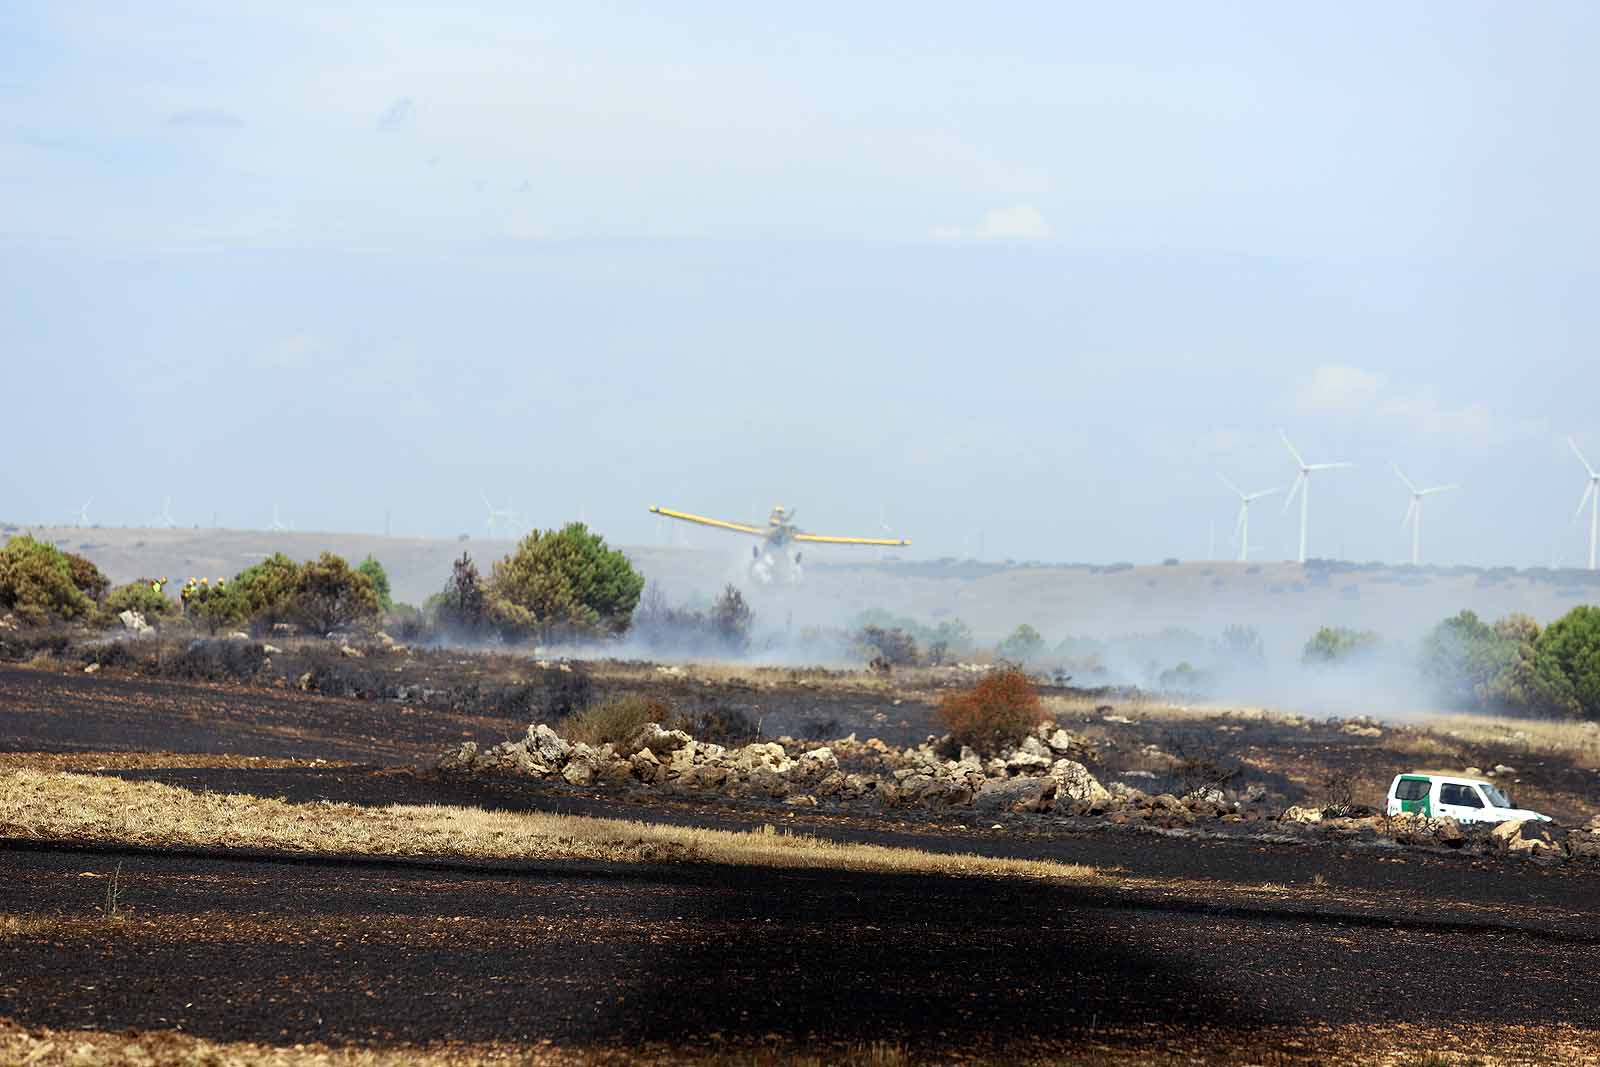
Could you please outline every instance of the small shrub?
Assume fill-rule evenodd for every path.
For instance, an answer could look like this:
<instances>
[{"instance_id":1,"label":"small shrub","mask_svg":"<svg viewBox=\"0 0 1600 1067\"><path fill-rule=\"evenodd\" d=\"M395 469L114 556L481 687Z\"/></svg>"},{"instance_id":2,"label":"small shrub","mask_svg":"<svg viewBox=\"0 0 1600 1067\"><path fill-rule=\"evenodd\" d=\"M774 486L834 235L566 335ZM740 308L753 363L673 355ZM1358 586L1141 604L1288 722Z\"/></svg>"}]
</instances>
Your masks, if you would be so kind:
<instances>
[{"instance_id":1,"label":"small shrub","mask_svg":"<svg viewBox=\"0 0 1600 1067\"><path fill-rule=\"evenodd\" d=\"M1381 643L1380 635L1371 631L1357 631L1341 627L1323 627L1307 642L1303 650L1302 661L1308 664L1337 664L1366 657L1376 652Z\"/></svg>"},{"instance_id":2,"label":"small shrub","mask_svg":"<svg viewBox=\"0 0 1600 1067\"><path fill-rule=\"evenodd\" d=\"M990 672L970 689L947 694L940 705L939 712L943 724L956 743L968 745L981 753L993 753L1008 744L1017 743L1044 718L1041 703L1035 687L1018 667Z\"/></svg>"},{"instance_id":3,"label":"small shrub","mask_svg":"<svg viewBox=\"0 0 1600 1067\"><path fill-rule=\"evenodd\" d=\"M921 658L915 638L899 627L887 628L874 625L865 625L854 636L854 641L868 652L871 660L875 665L880 661L887 666L917 666Z\"/></svg>"},{"instance_id":4,"label":"small shrub","mask_svg":"<svg viewBox=\"0 0 1600 1067\"><path fill-rule=\"evenodd\" d=\"M542 682L545 714L553 720L566 717L594 702L594 685L587 674L577 670L563 671L545 671Z\"/></svg>"},{"instance_id":5,"label":"small shrub","mask_svg":"<svg viewBox=\"0 0 1600 1067\"><path fill-rule=\"evenodd\" d=\"M596 746L607 743L621 744L632 738L647 722L668 723L673 717L673 708L664 701L638 695L630 695L588 707L564 718L557 729L563 738Z\"/></svg>"},{"instance_id":6,"label":"small shrub","mask_svg":"<svg viewBox=\"0 0 1600 1067\"><path fill-rule=\"evenodd\" d=\"M671 725L685 731L697 740L732 747L740 746L759 740L761 736L760 725L741 710L730 706L717 704L706 706L691 711L678 713Z\"/></svg>"},{"instance_id":7,"label":"small shrub","mask_svg":"<svg viewBox=\"0 0 1600 1067\"><path fill-rule=\"evenodd\" d=\"M253 679L264 667L267 655L261 644L236 640L201 640L191 641L183 651L164 660L161 667L163 676L189 680L220 682L228 681L243 682Z\"/></svg>"}]
</instances>

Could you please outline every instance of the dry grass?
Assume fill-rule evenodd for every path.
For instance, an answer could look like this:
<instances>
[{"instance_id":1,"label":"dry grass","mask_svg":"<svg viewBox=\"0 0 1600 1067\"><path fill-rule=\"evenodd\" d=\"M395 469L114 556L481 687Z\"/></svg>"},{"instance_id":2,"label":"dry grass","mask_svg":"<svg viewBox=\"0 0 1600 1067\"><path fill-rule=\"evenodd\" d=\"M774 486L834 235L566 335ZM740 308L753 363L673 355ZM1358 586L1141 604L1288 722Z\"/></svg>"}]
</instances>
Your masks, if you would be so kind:
<instances>
[{"instance_id":1,"label":"dry grass","mask_svg":"<svg viewBox=\"0 0 1600 1067\"><path fill-rule=\"evenodd\" d=\"M1245 1034L1222 1031L1121 1033L1103 1030L1088 1034L1071 1049L1015 1047L928 1054L886 1041L806 1049L760 1045L725 1048L651 1046L620 1048L498 1044L431 1047L362 1048L303 1045L280 1047L241 1042L216 1042L173 1031L110 1033L92 1030L27 1029L0 1019L0 1063L22 1067L464 1067L490 1062L515 1067L622 1067L647 1064L669 1067L907 1067L958 1062L972 1066L1026 1064L1036 1067L1110 1067L1255 1064L1267 1067L1361 1064L1371 1067L1544 1067L1600 1064L1600 1041L1593 1032L1559 1024L1516 1027L1356 1026L1265 1027Z\"/></svg>"},{"instance_id":2,"label":"dry grass","mask_svg":"<svg viewBox=\"0 0 1600 1067\"><path fill-rule=\"evenodd\" d=\"M0 835L44 840L226 849L261 849L293 853L518 860L582 860L631 863L685 862L960 875L1000 876L1080 882L1098 878L1093 868L1048 862L933 853L870 845L844 844L774 832L733 832L551 814L492 812L474 808L407 805L368 807L325 802L302 804L243 795L198 793L161 784L65 773L50 774L20 769L0 771Z\"/></svg>"},{"instance_id":3,"label":"dry grass","mask_svg":"<svg viewBox=\"0 0 1600 1067\"><path fill-rule=\"evenodd\" d=\"M1571 759L1577 766L1600 770L1600 722L1528 719L1470 715L1456 715L1429 719L1420 727L1430 732L1468 743L1502 746L1532 755L1556 756Z\"/></svg>"},{"instance_id":4,"label":"dry grass","mask_svg":"<svg viewBox=\"0 0 1600 1067\"><path fill-rule=\"evenodd\" d=\"M59 926L59 920L50 916L0 913L0 938L15 936L34 936L51 932Z\"/></svg>"}]
</instances>

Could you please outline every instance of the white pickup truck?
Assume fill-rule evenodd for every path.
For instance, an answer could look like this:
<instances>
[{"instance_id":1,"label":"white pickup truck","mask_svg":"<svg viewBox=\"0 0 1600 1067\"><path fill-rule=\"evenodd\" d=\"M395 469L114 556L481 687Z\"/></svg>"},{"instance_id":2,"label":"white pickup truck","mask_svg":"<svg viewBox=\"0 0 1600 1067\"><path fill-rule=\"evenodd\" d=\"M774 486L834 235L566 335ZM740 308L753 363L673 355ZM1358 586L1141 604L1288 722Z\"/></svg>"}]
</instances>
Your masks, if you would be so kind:
<instances>
[{"instance_id":1,"label":"white pickup truck","mask_svg":"<svg viewBox=\"0 0 1600 1067\"><path fill-rule=\"evenodd\" d=\"M1551 821L1548 816L1526 809L1515 807L1511 800L1493 784L1485 780L1419 772L1396 775L1389 788L1386 811L1390 816L1408 812L1430 817L1446 817L1462 822Z\"/></svg>"}]
</instances>

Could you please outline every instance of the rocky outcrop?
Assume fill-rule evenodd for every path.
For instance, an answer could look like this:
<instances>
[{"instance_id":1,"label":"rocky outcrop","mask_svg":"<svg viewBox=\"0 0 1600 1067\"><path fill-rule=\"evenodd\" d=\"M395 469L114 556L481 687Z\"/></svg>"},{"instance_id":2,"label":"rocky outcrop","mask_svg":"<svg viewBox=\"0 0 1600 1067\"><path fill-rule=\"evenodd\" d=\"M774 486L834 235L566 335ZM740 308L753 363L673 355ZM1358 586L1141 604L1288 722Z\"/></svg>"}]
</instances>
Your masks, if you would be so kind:
<instances>
[{"instance_id":1,"label":"rocky outcrop","mask_svg":"<svg viewBox=\"0 0 1600 1067\"><path fill-rule=\"evenodd\" d=\"M1530 820L1526 821L1508 821L1495 826L1492 836L1498 847L1511 855L1524 856L1538 863L1549 864L1559 863L1566 858L1569 835L1567 831L1548 822Z\"/></svg>"},{"instance_id":2,"label":"rocky outcrop","mask_svg":"<svg viewBox=\"0 0 1600 1067\"><path fill-rule=\"evenodd\" d=\"M130 609L119 612L118 617L124 630L136 636L144 636L154 632L154 627L150 626L143 615L139 612Z\"/></svg>"}]
</instances>

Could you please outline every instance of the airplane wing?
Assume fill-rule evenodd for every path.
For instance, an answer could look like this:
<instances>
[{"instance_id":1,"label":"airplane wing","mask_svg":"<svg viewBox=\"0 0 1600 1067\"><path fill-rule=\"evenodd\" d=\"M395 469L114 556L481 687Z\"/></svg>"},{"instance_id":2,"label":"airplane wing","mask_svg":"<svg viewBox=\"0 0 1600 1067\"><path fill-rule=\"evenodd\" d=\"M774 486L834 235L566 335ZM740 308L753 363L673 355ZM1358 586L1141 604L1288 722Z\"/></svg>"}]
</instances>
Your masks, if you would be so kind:
<instances>
[{"instance_id":1,"label":"airplane wing","mask_svg":"<svg viewBox=\"0 0 1600 1067\"><path fill-rule=\"evenodd\" d=\"M653 513L671 518L752 535L765 536L766 531L761 528L746 524L732 522L700 516L670 509L653 506L649 510Z\"/></svg>"},{"instance_id":2,"label":"airplane wing","mask_svg":"<svg viewBox=\"0 0 1600 1067\"><path fill-rule=\"evenodd\" d=\"M805 533L799 533L794 535L792 539L800 542L838 544L851 544L899 547L911 545L908 540L900 539L882 539L830 536Z\"/></svg>"}]
</instances>

